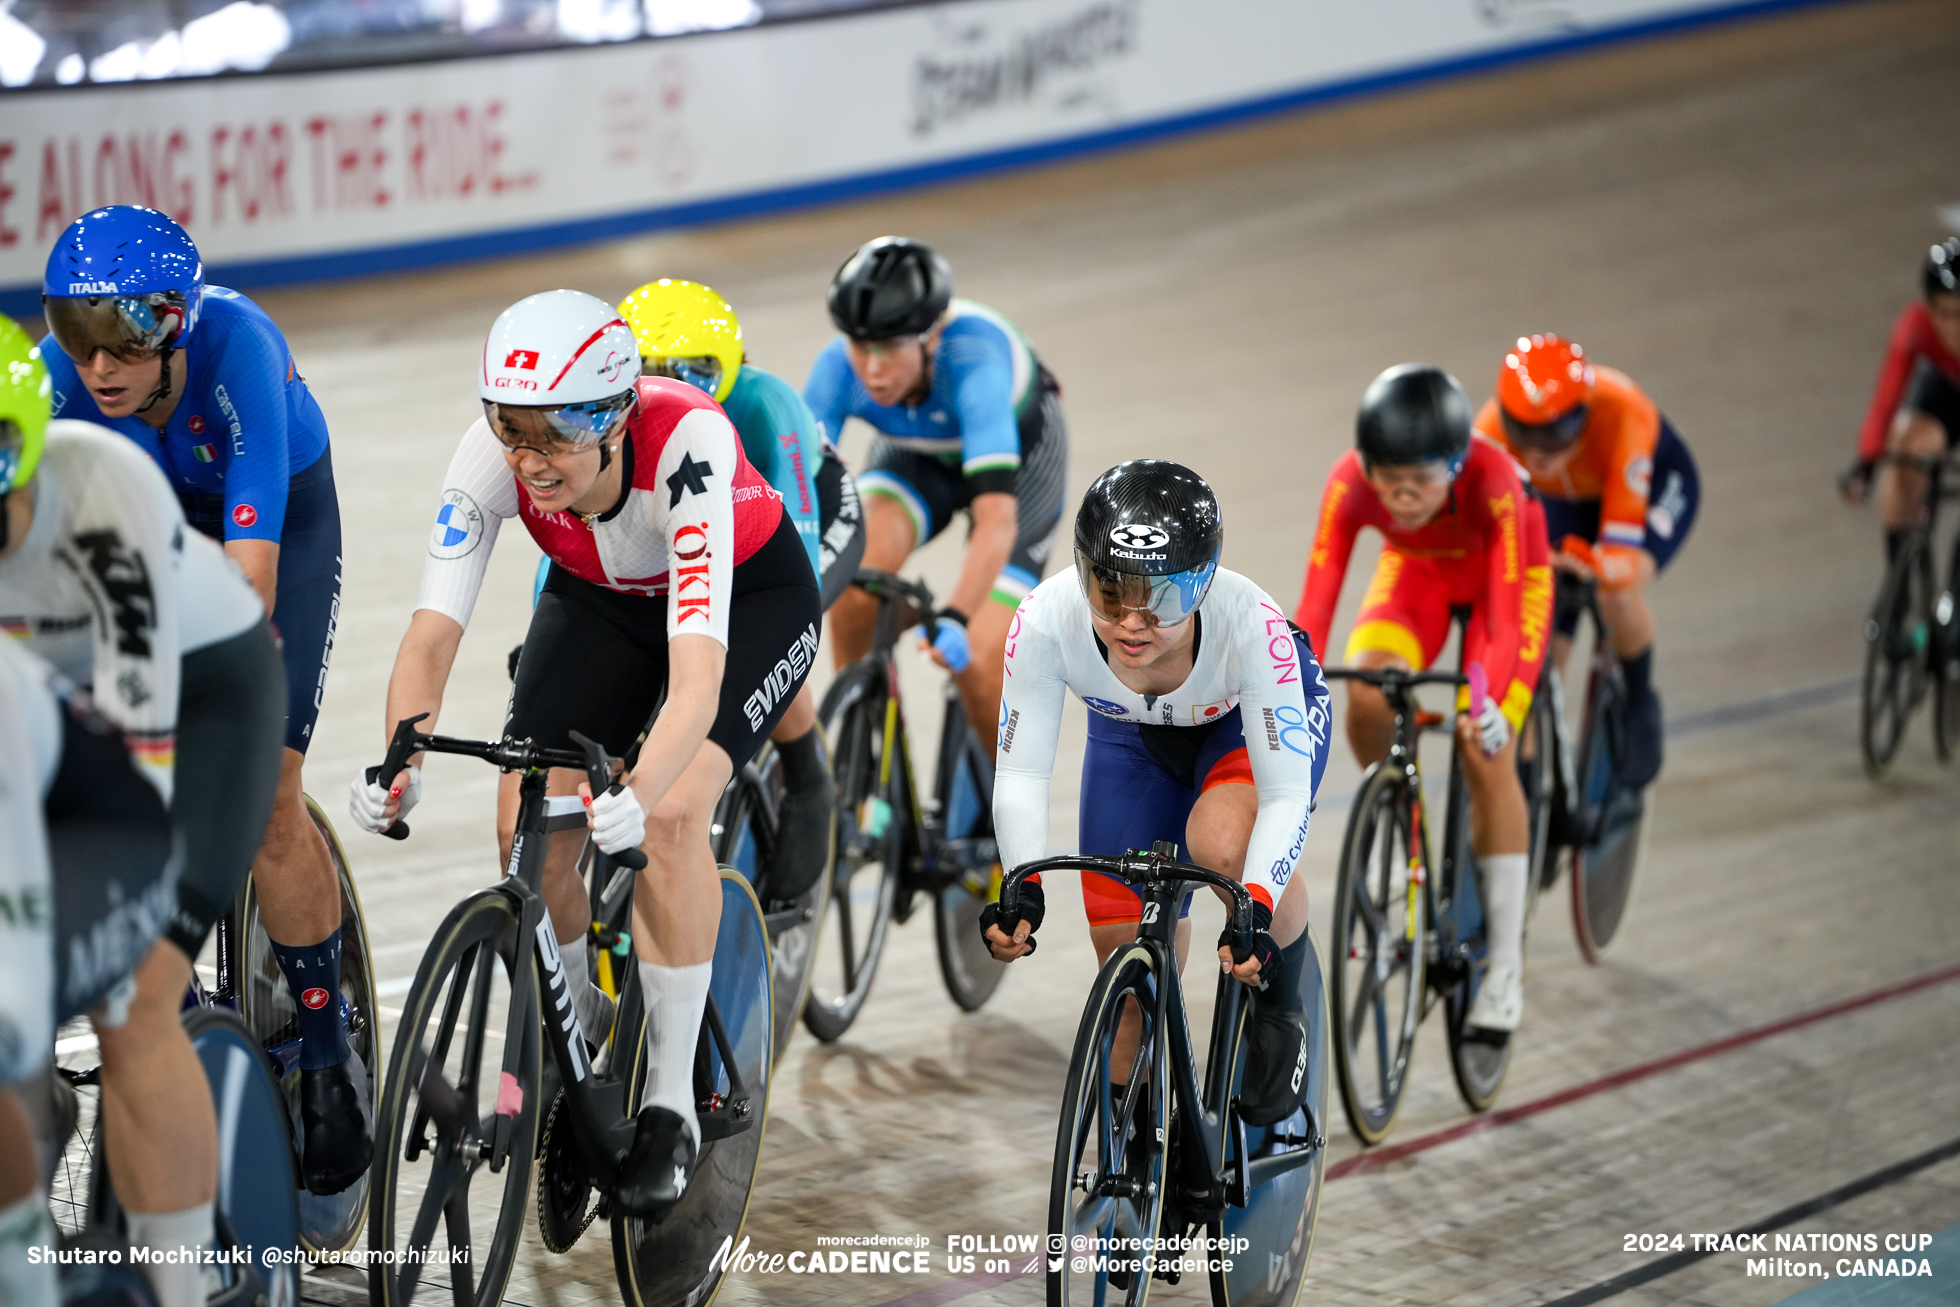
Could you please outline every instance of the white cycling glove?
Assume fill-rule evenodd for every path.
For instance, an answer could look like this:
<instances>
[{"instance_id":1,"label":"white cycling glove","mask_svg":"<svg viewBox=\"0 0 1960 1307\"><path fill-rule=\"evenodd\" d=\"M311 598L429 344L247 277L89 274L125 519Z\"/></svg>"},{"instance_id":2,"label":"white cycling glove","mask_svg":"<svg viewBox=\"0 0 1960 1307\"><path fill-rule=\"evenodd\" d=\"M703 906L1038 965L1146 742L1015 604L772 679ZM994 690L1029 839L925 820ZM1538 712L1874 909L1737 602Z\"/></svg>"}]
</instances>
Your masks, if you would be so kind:
<instances>
[{"instance_id":1,"label":"white cycling glove","mask_svg":"<svg viewBox=\"0 0 1960 1307\"><path fill-rule=\"evenodd\" d=\"M630 848L636 848L645 840L645 813L638 799L630 787L622 786L617 794L602 792L591 799L588 809L593 836L602 851L609 856Z\"/></svg>"},{"instance_id":2,"label":"white cycling glove","mask_svg":"<svg viewBox=\"0 0 1960 1307\"><path fill-rule=\"evenodd\" d=\"M1482 750L1486 757L1493 757L1504 748L1510 737L1510 725L1496 700L1486 696L1482 712L1473 720L1479 735Z\"/></svg>"},{"instance_id":3,"label":"white cycling glove","mask_svg":"<svg viewBox=\"0 0 1960 1307\"><path fill-rule=\"evenodd\" d=\"M401 790L398 812L392 817L386 815L385 809L390 796L389 789L368 780L365 768L358 774L350 786L348 811L358 825L371 833L381 833L411 810L419 800L421 787L418 767L408 765L396 777L395 786Z\"/></svg>"}]
</instances>

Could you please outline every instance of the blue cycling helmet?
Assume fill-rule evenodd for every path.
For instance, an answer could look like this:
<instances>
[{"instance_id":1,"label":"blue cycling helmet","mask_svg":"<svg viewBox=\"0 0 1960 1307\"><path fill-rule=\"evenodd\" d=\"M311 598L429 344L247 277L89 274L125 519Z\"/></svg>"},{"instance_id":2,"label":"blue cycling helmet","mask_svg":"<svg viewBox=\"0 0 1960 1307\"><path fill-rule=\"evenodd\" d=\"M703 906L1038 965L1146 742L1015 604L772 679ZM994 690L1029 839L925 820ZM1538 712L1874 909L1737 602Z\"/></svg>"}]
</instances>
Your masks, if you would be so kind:
<instances>
[{"instance_id":1,"label":"blue cycling helmet","mask_svg":"<svg viewBox=\"0 0 1960 1307\"><path fill-rule=\"evenodd\" d=\"M43 311L56 342L78 364L84 364L102 347L127 360L154 351L166 360L159 383L144 410L170 393L169 352L184 345L199 316L204 288L202 263L194 242L179 224L159 211L134 205L115 205L93 211L69 224L52 249L44 272Z\"/></svg>"}]
</instances>

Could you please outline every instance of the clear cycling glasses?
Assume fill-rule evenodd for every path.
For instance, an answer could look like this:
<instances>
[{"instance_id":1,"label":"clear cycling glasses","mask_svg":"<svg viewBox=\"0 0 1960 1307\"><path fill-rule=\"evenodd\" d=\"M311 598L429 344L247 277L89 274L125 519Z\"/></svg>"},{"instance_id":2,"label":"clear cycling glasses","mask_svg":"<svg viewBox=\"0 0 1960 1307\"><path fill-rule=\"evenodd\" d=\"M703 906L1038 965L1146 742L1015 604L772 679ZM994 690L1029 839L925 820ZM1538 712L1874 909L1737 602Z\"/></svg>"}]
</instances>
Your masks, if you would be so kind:
<instances>
[{"instance_id":1,"label":"clear cycling glasses","mask_svg":"<svg viewBox=\"0 0 1960 1307\"><path fill-rule=\"evenodd\" d=\"M486 400L482 404L494 436L511 451L531 448L548 457L551 451L539 447L538 442L565 444L581 449L592 447L613 434L629 418L636 405L637 391L629 390L606 399L554 407L509 406Z\"/></svg>"},{"instance_id":2,"label":"clear cycling glasses","mask_svg":"<svg viewBox=\"0 0 1960 1307\"><path fill-rule=\"evenodd\" d=\"M1550 422L1542 424L1526 424L1515 419L1506 411L1500 410L1504 429L1514 444L1520 447L1546 453L1562 451L1581 437L1589 420L1589 406L1582 404Z\"/></svg>"},{"instance_id":3,"label":"clear cycling glasses","mask_svg":"<svg viewBox=\"0 0 1960 1307\"><path fill-rule=\"evenodd\" d=\"M1121 571L1098 564L1079 548L1075 552L1078 576L1087 602L1093 614L1110 623L1122 623L1130 613L1141 613L1150 625L1176 625L1188 619L1201 604L1218 569L1216 559L1197 568L1158 577Z\"/></svg>"},{"instance_id":4,"label":"clear cycling glasses","mask_svg":"<svg viewBox=\"0 0 1960 1307\"><path fill-rule=\"evenodd\" d=\"M667 377L687 383L712 396L717 393L723 376L723 368L720 360L712 356L684 357L642 357L642 375Z\"/></svg>"},{"instance_id":5,"label":"clear cycling glasses","mask_svg":"<svg viewBox=\"0 0 1960 1307\"><path fill-rule=\"evenodd\" d=\"M182 293L168 292L142 296L68 297L43 297L43 309L50 331L64 352L78 363L86 363L96 350L105 348L125 362L135 361L164 345L182 330L186 316Z\"/></svg>"}]
</instances>

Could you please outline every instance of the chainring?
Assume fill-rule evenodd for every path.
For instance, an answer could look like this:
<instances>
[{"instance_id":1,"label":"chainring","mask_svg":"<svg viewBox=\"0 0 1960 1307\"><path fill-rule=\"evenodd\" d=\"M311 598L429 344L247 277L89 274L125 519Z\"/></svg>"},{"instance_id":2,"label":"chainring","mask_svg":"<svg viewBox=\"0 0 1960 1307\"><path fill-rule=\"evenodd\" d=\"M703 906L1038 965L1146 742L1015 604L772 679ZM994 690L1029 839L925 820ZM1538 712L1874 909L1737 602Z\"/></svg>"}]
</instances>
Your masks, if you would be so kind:
<instances>
[{"instance_id":1,"label":"chainring","mask_svg":"<svg viewBox=\"0 0 1960 1307\"><path fill-rule=\"evenodd\" d=\"M567 1112L566 1098L562 1089L554 1100L539 1141L539 1171L537 1191L538 1228L544 1245L554 1253L564 1253L574 1246L597 1215L599 1206L594 1200L592 1181L578 1155L578 1147Z\"/></svg>"}]
</instances>

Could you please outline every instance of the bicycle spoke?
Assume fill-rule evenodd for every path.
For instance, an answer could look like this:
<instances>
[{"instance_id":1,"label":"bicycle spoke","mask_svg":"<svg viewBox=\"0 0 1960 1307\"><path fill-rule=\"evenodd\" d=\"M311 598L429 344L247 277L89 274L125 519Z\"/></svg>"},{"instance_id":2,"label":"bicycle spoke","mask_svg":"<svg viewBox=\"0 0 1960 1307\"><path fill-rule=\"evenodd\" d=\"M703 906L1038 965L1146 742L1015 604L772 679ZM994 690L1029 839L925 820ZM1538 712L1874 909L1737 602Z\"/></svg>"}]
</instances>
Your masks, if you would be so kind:
<instances>
[{"instance_id":1,"label":"bicycle spoke","mask_svg":"<svg viewBox=\"0 0 1960 1307\"><path fill-rule=\"evenodd\" d=\"M834 909L837 913L844 974L844 992L849 993L856 989L858 981L858 964L853 926L852 897L853 878L846 880Z\"/></svg>"},{"instance_id":2,"label":"bicycle spoke","mask_svg":"<svg viewBox=\"0 0 1960 1307\"><path fill-rule=\"evenodd\" d=\"M455 1160L446 1143L438 1141L437 1156L405 1249L406 1254L397 1296L401 1302L412 1302L419 1276L439 1219L443 1216L455 1183L453 1172Z\"/></svg>"},{"instance_id":3,"label":"bicycle spoke","mask_svg":"<svg viewBox=\"0 0 1960 1307\"><path fill-rule=\"evenodd\" d=\"M445 1225L449 1243L452 1298L454 1307L474 1307L474 1289L470 1267L471 1250L467 1190L466 1186L459 1192L453 1193L450 1200L445 1206Z\"/></svg>"},{"instance_id":4,"label":"bicycle spoke","mask_svg":"<svg viewBox=\"0 0 1960 1307\"><path fill-rule=\"evenodd\" d=\"M1351 1051L1358 1048L1367 1009L1375 1005L1380 989L1375 970L1371 963L1361 972L1361 981L1350 1008L1350 1015L1347 1023L1348 1045Z\"/></svg>"}]
</instances>

